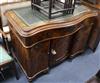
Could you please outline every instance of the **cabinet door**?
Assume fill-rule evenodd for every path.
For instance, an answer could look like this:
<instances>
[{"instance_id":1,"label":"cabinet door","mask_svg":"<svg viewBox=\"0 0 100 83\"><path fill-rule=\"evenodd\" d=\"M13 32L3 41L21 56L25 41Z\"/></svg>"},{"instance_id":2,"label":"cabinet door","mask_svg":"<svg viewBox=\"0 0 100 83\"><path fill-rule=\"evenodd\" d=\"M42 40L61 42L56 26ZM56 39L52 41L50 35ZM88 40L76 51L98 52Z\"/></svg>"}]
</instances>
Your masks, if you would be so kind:
<instances>
[{"instance_id":1,"label":"cabinet door","mask_svg":"<svg viewBox=\"0 0 100 83\"><path fill-rule=\"evenodd\" d=\"M46 71L49 69L48 62L48 56L49 48L50 44L49 46L49 41L46 41L39 43L32 47L30 53L31 57L30 55L31 67L31 69L29 71L31 72L31 76L34 76Z\"/></svg>"},{"instance_id":2,"label":"cabinet door","mask_svg":"<svg viewBox=\"0 0 100 83\"><path fill-rule=\"evenodd\" d=\"M49 65L50 63L50 67L51 66L55 65L60 62L63 61L67 56L68 58L68 50L70 38L68 35L68 37L60 38L51 40L50 54L50 59L49 57L50 61Z\"/></svg>"},{"instance_id":3,"label":"cabinet door","mask_svg":"<svg viewBox=\"0 0 100 83\"><path fill-rule=\"evenodd\" d=\"M92 27L92 21L91 23L90 19L88 19L84 21L81 26L83 26L83 28L81 28L78 32L73 35L72 44L71 42L70 56L73 57L77 54L84 52L85 48L87 47L88 41Z\"/></svg>"}]
</instances>

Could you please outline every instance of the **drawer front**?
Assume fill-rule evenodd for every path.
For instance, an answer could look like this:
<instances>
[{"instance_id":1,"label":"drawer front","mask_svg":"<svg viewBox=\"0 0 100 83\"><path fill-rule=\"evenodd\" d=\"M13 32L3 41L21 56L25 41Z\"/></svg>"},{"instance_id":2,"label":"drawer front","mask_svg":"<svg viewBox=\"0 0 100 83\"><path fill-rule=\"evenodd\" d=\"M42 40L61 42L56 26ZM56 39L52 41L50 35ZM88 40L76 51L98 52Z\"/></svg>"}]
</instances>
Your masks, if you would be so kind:
<instances>
[{"instance_id":1,"label":"drawer front","mask_svg":"<svg viewBox=\"0 0 100 83\"><path fill-rule=\"evenodd\" d=\"M100 4L100 0L84 0L84 1L89 3L92 4Z\"/></svg>"},{"instance_id":2,"label":"drawer front","mask_svg":"<svg viewBox=\"0 0 100 83\"><path fill-rule=\"evenodd\" d=\"M24 44L24 45L29 46L31 46L33 44L47 40L49 40L63 37L67 35L71 34L76 31L81 27L79 27L80 25L81 24L70 27L65 27L54 29L44 31L36 34L36 35L26 38L21 38ZM75 26L76 26L76 27L75 28Z\"/></svg>"}]
</instances>

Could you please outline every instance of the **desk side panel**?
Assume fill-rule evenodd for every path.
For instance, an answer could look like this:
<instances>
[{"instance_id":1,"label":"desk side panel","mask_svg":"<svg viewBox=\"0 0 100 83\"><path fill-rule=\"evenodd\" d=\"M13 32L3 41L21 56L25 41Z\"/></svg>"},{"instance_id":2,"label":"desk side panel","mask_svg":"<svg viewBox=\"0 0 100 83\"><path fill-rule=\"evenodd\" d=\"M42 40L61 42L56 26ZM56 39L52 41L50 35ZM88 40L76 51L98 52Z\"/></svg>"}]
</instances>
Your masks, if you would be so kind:
<instances>
[{"instance_id":1,"label":"desk side panel","mask_svg":"<svg viewBox=\"0 0 100 83\"><path fill-rule=\"evenodd\" d=\"M99 15L98 16L94 18L94 23L93 27L89 41L88 45L90 49L91 48L94 52L95 51L99 43L100 39L100 12L99 10Z\"/></svg>"},{"instance_id":2,"label":"desk side panel","mask_svg":"<svg viewBox=\"0 0 100 83\"><path fill-rule=\"evenodd\" d=\"M42 42L33 46L29 48L27 48L23 47L23 46L20 42L18 38L17 38L15 33L11 30L10 34L11 32L11 36L12 42L14 49L14 50L16 54L15 56L18 62L26 75L29 80L30 78L30 80L34 78L40 74L44 72L48 71L49 67L48 66L48 57L49 45L49 41ZM29 39L28 41L30 41Z\"/></svg>"}]
</instances>

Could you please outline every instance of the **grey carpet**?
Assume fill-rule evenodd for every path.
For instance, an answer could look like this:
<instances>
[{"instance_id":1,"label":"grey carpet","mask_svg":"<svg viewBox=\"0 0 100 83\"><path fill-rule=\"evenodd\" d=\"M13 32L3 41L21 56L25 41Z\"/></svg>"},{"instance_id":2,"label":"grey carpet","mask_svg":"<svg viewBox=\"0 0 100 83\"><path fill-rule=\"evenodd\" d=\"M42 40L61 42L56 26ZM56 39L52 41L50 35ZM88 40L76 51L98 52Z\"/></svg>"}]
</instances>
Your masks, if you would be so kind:
<instances>
[{"instance_id":1,"label":"grey carpet","mask_svg":"<svg viewBox=\"0 0 100 83\"><path fill-rule=\"evenodd\" d=\"M100 43L99 45L95 53L94 53L89 50L88 50L83 54L80 55L82 56L79 56L76 58L71 61L73 62L70 62L66 61L56 67L55 67L52 69L51 69L49 73L44 75L40 77L34 81L32 82L35 83L85 83L85 81L89 79L91 76L95 75L95 74L100 68ZM8 77L10 78L4 81L0 81L0 83L28 83L28 82L24 74L22 73L20 73L20 79L18 80L16 80L15 76L11 77Z\"/></svg>"}]
</instances>

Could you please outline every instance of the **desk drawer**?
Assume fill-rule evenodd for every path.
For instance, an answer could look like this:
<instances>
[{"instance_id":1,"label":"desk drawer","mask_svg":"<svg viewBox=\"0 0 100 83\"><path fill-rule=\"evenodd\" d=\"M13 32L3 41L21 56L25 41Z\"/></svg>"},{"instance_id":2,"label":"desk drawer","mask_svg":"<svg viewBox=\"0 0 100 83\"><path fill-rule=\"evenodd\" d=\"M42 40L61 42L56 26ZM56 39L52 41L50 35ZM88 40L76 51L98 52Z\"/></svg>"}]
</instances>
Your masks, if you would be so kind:
<instances>
[{"instance_id":1,"label":"desk drawer","mask_svg":"<svg viewBox=\"0 0 100 83\"><path fill-rule=\"evenodd\" d=\"M68 36L68 35L72 35L72 34L77 32L78 30L82 28L83 27L79 25L81 24L69 27L65 27L54 29L47 30L36 34L33 36L26 38L19 38L22 40L24 44L24 45L28 46L32 46L34 44L38 44L36 43L42 42L48 40L56 39Z\"/></svg>"}]
</instances>

